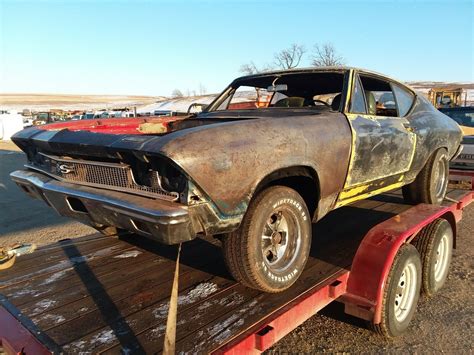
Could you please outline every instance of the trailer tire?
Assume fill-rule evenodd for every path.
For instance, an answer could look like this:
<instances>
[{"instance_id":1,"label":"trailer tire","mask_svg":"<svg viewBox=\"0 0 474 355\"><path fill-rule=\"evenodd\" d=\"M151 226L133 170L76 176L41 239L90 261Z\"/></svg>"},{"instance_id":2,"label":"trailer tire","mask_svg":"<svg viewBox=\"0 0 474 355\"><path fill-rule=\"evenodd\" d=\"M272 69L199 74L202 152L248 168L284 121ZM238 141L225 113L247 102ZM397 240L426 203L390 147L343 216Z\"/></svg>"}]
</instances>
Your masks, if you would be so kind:
<instances>
[{"instance_id":1,"label":"trailer tire","mask_svg":"<svg viewBox=\"0 0 474 355\"><path fill-rule=\"evenodd\" d=\"M422 263L422 285L421 287L422 293L429 297L434 295L437 291L441 289L445 283L448 275L452 256L453 242L453 231L449 222L443 218L439 218L434 221L422 229L413 240L412 244L416 247L420 254Z\"/></svg>"},{"instance_id":2,"label":"trailer tire","mask_svg":"<svg viewBox=\"0 0 474 355\"><path fill-rule=\"evenodd\" d=\"M433 204L441 204L446 194L449 177L449 160L447 150L444 148L440 148L430 157L425 165L419 173L414 181L407 185L403 186L402 191L405 201L410 204L424 203Z\"/></svg>"},{"instance_id":3,"label":"trailer tire","mask_svg":"<svg viewBox=\"0 0 474 355\"><path fill-rule=\"evenodd\" d=\"M379 334L387 338L392 338L401 334L407 329L412 318L415 312L419 297L421 284L421 263L420 256L416 248L413 245L407 244L401 247L397 253L393 262L386 281L383 293L381 317L381 322L378 324L371 323L371 328Z\"/></svg>"},{"instance_id":4,"label":"trailer tire","mask_svg":"<svg viewBox=\"0 0 474 355\"><path fill-rule=\"evenodd\" d=\"M298 278L303 270L309 255L312 233L310 216L304 200L295 190L284 186L272 186L260 192L250 204L242 222L238 230L225 236L222 240L223 255L228 269L234 278L246 286L272 293L280 292L290 287Z\"/></svg>"}]
</instances>

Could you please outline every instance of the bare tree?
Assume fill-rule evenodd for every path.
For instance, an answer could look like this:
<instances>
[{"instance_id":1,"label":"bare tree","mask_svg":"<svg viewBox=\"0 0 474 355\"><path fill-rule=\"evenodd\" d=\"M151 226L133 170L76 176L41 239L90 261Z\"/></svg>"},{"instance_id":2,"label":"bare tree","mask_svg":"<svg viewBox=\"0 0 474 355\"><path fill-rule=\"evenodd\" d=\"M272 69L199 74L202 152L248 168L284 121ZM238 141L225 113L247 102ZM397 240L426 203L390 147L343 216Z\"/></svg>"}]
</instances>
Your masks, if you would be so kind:
<instances>
[{"instance_id":1,"label":"bare tree","mask_svg":"<svg viewBox=\"0 0 474 355\"><path fill-rule=\"evenodd\" d=\"M252 60L250 63L244 64L240 67L239 71L247 75L250 75L259 73L260 71L256 66L254 62Z\"/></svg>"},{"instance_id":2,"label":"bare tree","mask_svg":"<svg viewBox=\"0 0 474 355\"><path fill-rule=\"evenodd\" d=\"M314 50L312 58L312 65L317 67L324 66L339 66L344 64L344 58L338 55L334 46L330 43L326 43L321 45L317 44L314 46Z\"/></svg>"},{"instance_id":3,"label":"bare tree","mask_svg":"<svg viewBox=\"0 0 474 355\"><path fill-rule=\"evenodd\" d=\"M175 98L179 98L184 96L182 92L178 89L174 89L171 94L172 97Z\"/></svg>"},{"instance_id":4,"label":"bare tree","mask_svg":"<svg viewBox=\"0 0 474 355\"><path fill-rule=\"evenodd\" d=\"M303 56L306 51L304 46L294 43L288 48L282 50L274 55L275 65L283 69L289 69L297 67L300 63Z\"/></svg>"},{"instance_id":5,"label":"bare tree","mask_svg":"<svg viewBox=\"0 0 474 355\"><path fill-rule=\"evenodd\" d=\"M199 93L201 96L205 94L206 94L207 90L205 86L201 83L199 83Z\"/></svg>"}]
</instances>

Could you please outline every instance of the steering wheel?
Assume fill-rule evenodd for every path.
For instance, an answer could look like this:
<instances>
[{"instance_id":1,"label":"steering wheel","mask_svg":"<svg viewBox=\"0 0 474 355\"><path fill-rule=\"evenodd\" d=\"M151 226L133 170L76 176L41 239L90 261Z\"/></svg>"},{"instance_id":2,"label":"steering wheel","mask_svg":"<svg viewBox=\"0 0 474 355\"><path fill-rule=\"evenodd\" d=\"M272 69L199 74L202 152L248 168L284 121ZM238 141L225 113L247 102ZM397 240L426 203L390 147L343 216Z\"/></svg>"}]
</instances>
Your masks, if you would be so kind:
<instances>
[{"instance_id":1,"label":"steering wheel","mask_svg":"<svg viewBox=\"0 0 474 355\"><path fill-rule=\"evenodd\" d=\"M313 101L315 102L316 104L316 102L321 103L328 107L331 107L331 105L326 102L322 100L317 99Z\"/></svg>"}]
</instances>

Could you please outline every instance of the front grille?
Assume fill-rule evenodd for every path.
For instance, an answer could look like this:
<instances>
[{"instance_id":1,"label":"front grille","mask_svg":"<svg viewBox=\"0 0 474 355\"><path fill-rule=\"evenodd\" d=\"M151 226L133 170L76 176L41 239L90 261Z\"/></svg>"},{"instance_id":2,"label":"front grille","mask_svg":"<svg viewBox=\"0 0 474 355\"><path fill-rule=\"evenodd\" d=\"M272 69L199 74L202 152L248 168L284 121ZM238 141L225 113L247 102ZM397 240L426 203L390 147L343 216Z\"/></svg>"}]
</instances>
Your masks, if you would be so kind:
<instances>
[{"instance_id":1,"label":"front grille","mask_svg":"<svg viewBox=\"0 0 474 355\"><path fill-rule=\"evenodd\" d=\"M161 186L159 177L157 172L151 172L150 186L138 184L135 180L131 166L124 164L100 162L61 158L40 153L41 155L40 163L37 162L26 166L44 172L62 181L103 188L133 193L148 196L152 195L156 197L173 201L178 198L178 194L164 190Z\"/></svg>"}]
</instances>

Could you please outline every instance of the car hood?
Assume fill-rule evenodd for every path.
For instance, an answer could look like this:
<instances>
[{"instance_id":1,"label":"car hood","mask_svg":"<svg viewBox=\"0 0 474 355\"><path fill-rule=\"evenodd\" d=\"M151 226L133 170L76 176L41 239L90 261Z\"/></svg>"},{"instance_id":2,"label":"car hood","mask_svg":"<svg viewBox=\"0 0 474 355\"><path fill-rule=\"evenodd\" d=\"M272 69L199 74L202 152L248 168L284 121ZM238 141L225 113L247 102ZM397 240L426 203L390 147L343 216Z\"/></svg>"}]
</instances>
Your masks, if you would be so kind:
<instances>
[{"instance_id":1,"label":"car hood","mask_svg":"<svg viewBox=\"0 0 474 355\"><path fill-rule=\"evenodd\" d=\"M26 153L31 160L38 151L47 154L105 158L115 159L120 158L120 152L131 151L139 152L160 153L164 145L178 138L183 139L187 134L203 130L208 125L216 126L226 125L237 121L263 119L289 115L294 116L320 115L325 112L318 110L306 110L277 109L273 110L263 110L257 114L254 110L246 110L205 113L201 114L196 117L188 116L160 117L120 119L109 119L70 121L30 127L15 134L11 139Z\"/></svg>"}]
</instances>

